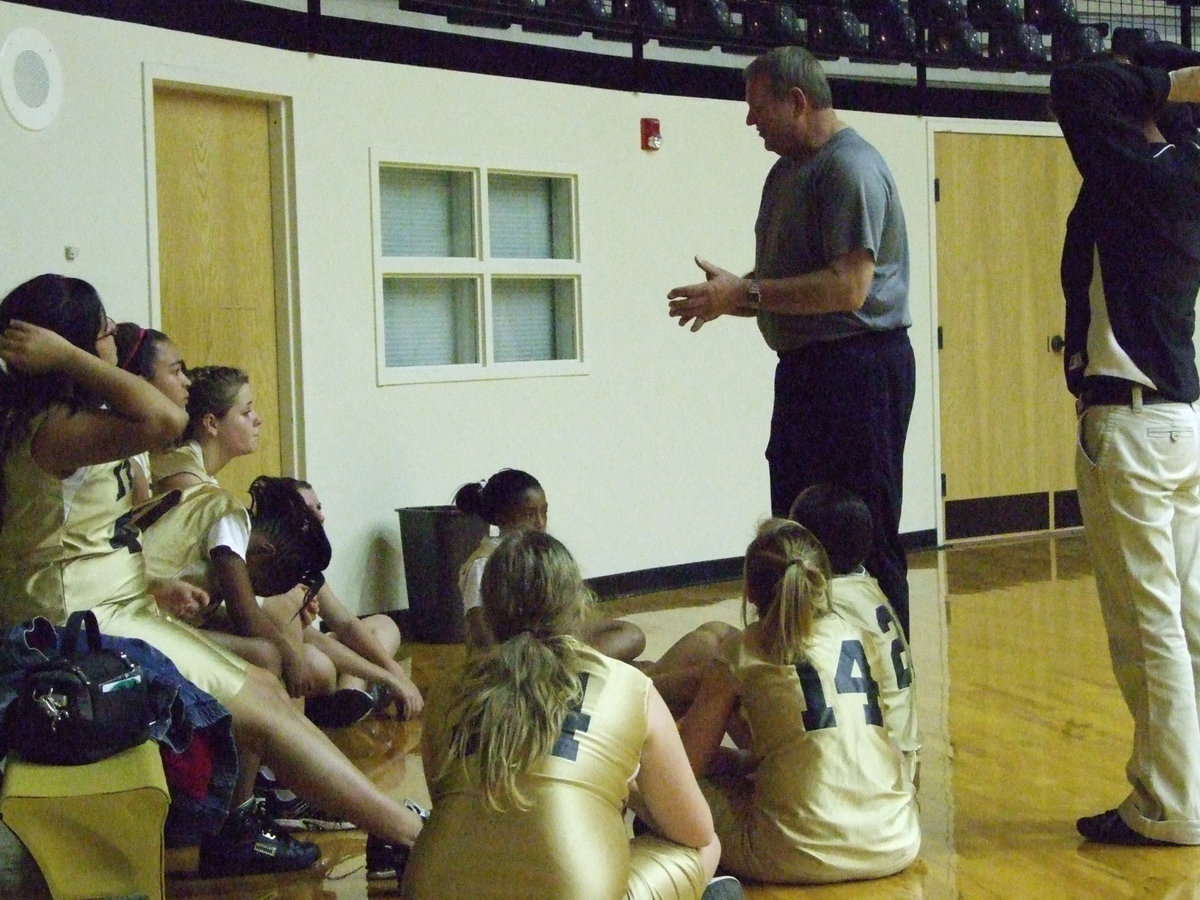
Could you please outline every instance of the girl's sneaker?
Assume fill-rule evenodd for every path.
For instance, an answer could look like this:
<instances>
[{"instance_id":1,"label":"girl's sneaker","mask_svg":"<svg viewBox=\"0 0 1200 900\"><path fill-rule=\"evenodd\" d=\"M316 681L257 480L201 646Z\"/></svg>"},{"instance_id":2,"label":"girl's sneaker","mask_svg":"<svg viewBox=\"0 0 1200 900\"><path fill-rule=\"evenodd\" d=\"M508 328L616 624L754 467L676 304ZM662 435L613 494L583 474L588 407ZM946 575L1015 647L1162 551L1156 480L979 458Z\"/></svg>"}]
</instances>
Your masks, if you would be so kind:
<instances>
[{"instance_id":1,"label":"girl's sneaker","mask_svg":"<svg viewBox=\"0 0 1200 900\"><path fill-rule=\"evenodd\" d=\"M402 880L404 868L411 850L411 846L400 844L392 844L372 835L368 835L366 847L366 876L368 880L395 879L398 883ZM405 799L404 806L416 814L425 822L431 813L411 800Z\"/></svg>"},{"instance_id":2,"label":"girl's sneaker","mask_svg":"<svg viewBox=\"0 0 1200 900\"><path fill-rule=\"evenodd\" d=\"M315 807L303 799L289 792L290 797L285 797L281 791L275 790L265 794L265 807L267 816L284 831L341 831L355 829L354 824L338 816Z\"/></svg>"},{"instance_id":3,"label":"girl's sneaker","mask_svg":"<svg viewBox=\"0 0 1200 900\"><path fill-rule=\"evenodd\" d=\"M313 844L296 840L287 834L276 830L256 801L252 800L230 812L220 831L201 840L199 855L199 876L207 878L276 873L306 869L312 866L321 856L321 849Z\"/></svg>"},{"instance_id":4,"label":"girl's sneaker","mask_svg":"<svg viewBox=\"0 0 1200 900\"><path fill-rule=\"evenodd\" d=\"M356 689L340 689L331 694L307 698L305 702L305 715L320 728L340 728L355 724L367 716L375 706L375 699L369 692Z\"/></svg>"}]
</instances>

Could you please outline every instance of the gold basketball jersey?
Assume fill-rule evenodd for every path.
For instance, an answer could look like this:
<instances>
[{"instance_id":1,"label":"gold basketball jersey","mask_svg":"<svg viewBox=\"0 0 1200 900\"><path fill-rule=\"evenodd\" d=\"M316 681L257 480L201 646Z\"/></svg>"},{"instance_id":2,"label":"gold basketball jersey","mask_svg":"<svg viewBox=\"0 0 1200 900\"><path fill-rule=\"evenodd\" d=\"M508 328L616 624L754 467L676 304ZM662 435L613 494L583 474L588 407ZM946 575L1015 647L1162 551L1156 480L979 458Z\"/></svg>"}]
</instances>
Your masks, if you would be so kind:
<instances>
[{"instance_id":1,"label":"gold basketball jersey","mask_svg":"<svg viewBox=\"0 0 1200 900\"><path fill-rule=\"evenodd\" d=\"M445 774L427 771L434 810L413 851L404 878L402 894L405 898L482 897L537 897L546 900L607 900L624 896L698 898L704 884L697 851L657 839L635 845L631 866L631 844L622 816L646 737L650 679L634 668L583 646L583 701L568 716L552 753L521 780L521 787L533 801L532 809L497 812L488 805L479 786L477 765L471 757L462 765L452 764ZM445 712L449 695L459 687L453 676L431 691L425 714L430 761L440 760L448 741ZM657 873L658 886L647 888L632 870ZM650 864L640 857L655 856Z\"/></svg>"},{"instance_id":2,"label":"gold basketball jersey","mask_svg":"<svg viewBox=\"0 0 1200 900\"><path fill-rule=\"evenodd\" d=\"M83 467L63 480L39 467L31 456L31 438L45 418L39 415L30 425L30 435L13 447L4 462L5 498L0 540L0 618L6 626L40 615L60 625L70 612L115 599L131 599L145 593L138 531L129 525L133 468L128 460Z\"/></svg>"},{"instance_id":3,"label":"gold basketball jersey","mask_svg":"<svg viewBox=\"0 0 1200 900\"><path fill-rule=\"evenodd\" d=\"M149 480L152 493L157 494L165 492L161 481L173 475L183 473L192 475L206 483L217 484L216 479L207 473L199 444L193 440L168 450L151 454Z\"/></svg>"},{"instance_id":4,"label":"gold basketball jersey","mask_svg":"<svg viewBox=\"0 0 1200 900\"><path fill-rule=\"evenodd\" d=\"M921 746L915 703L915 673L907 640L895 612L874 578L866 575L846 575L834 577L832 584L833 609L841 616L864 630L875 644L883 665L874 674L880 688L880 697L888 733L906 754L915 754Z\"/></svg>"},{"instance_id":5,"label":"gold basketball jersey","mask_svg":"<svg viewBox=\"0 0 1200 900\"><path fill-rule=\"evenodd\" d=\"M208 590L208 549L206 538L211 528L225 516L236 516L241 520L247 533L250 529L249 515L243 504L227 491L216 485L206 483L188 487L181 492L179 501L154 521L143 528L142 541L147 574L152 578L182 578ZM155 499L138 510L154 507Z\"/></svg>"},{"instance_id":6,"label":"gold basketball jersey","mask_svg":"<svg viewBox=\"0 0 1200 900\"><path fill-rule=\"evenodd\" d=\"M752 778L711 779L701 784L712 806L722 847L722 865L732 873L768 881L803 883L876 877L897 872L916 858L920 837L914 791L904 771L901 753L886 732L876 676L883 665L869 636L839 616L827 615L817 619L802 663L784 666L764 659L758 647L759 624L755 622L729 650L727 662L740 686L739 712L749 727L755 772Z\"/></svg>"}]
</instances>

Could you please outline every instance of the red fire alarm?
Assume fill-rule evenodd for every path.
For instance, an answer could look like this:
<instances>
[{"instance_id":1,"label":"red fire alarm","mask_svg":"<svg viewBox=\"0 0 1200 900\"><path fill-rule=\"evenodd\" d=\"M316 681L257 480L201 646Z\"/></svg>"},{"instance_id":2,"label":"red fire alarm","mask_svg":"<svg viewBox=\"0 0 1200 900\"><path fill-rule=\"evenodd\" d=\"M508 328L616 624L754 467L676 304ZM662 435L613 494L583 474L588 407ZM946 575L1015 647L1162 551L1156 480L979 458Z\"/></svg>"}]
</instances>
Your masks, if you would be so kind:
<instances>
[{"instance_id":1,"label":"red fire alarm","mask_svg":"<svg viewBox=\"0 0 1200 900\"><path fill-rule=\"evenodd\" d=\"M655 118L641 118L641 149L646 150L655 151L661 148L662 144L662 139L659 120Z\"/></svg>"}]
</instances>

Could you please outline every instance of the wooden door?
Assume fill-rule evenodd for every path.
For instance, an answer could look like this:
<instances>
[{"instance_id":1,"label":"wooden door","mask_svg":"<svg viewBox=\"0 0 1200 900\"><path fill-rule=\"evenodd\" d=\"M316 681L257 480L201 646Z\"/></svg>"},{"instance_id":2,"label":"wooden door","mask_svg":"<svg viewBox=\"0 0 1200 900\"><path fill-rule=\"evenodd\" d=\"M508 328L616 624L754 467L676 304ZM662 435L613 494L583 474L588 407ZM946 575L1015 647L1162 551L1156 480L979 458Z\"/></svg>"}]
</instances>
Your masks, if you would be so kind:
<instances>
[{"instance_id":1,"label":"wooden door","mask_svg":"<svg viewBox=\"0 0 1200 900\"><path fill-rule=\"evenodd\" d=\"M1059 260L1067 216L1081 183L1063 139L1055 137L952 133L935 134L937 256L941 441L947 539L1078 525L1073 469L1075 426L1073 403L1062 376L1063 355L1050 342L1062 334L1064 305L1059 278Z\"/></svg>"},{"instance_id":2,"label":"wooden door","mask_svg":"<svg viewBox=\"0 0 1200 900\"><path fill-rule=\"evenodd\" d=\"M262 421L258 453L232 461L217 477L224 486L241 496L256 475L281 473L280 411L276 316L275 251L271 166L271 105L266 101L156 85L154 92L154 109L162 328L175 342L189 365L219 364L237 366L248 373Z\"/></svg>"}]
</instances>

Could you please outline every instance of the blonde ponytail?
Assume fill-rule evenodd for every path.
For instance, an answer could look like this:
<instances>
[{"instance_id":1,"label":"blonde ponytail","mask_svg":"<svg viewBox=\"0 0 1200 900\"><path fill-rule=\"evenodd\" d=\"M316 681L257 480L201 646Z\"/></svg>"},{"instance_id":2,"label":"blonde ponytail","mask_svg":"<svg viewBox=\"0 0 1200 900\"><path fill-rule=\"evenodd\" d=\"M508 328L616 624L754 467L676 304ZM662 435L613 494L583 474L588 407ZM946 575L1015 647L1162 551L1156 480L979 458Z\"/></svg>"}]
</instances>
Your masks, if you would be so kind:
<instances>
[{"instance_id":1,"label":"blonde ponytail","mask_svg":"<svg viewBox=\"0 0 1200 900\"><path fill-rule=\"evenodd\" d=\"M519 777L552 751L568 712L581 701L582 692L576 660L577 642L565 634L543 639L526 631L487 649L465 666L456 697L446 712L450 738L439 776L452 764L476 755L481 787L488 805L497 810L530 808L531 802L521 787Z\"/></svg>"},{"instance_id":2,"label":"blonde ponytail","mask_svg":"<svg viewBox=\"0 0 1200 900\"><path fill-rule=\"evenodd\" d=\"M481 787L488 805L497 810L530 809L531 801L521 786L521 778L552 751L568 714L581 703L583 690L580 677L579 641L571 635L581 618L588 596L577 567L566 548L554 538L538 531L519 531L505 538L491 555L484 571L481 592L484 615L497 642L467 661L446 714L445 728L449 738L435 778L443 776L452 766L476 757Z\"/></svg>"},{"instance_id":3,"label":"blonde ponytail","mask_svg":"<svg viewBox=\"0 0 1200 900\"><path fill-rule=\"evenodd\" d=\"M831 610L830 592L832 576L828 557L818 541L807 529L789 520L769 519L763 523L747 550L744 571L744 614L752 604L758 613L764 652L774 662L790 665L804 659L804 647L811 634L814 621Z\"/></svg>"}]
</instances>

